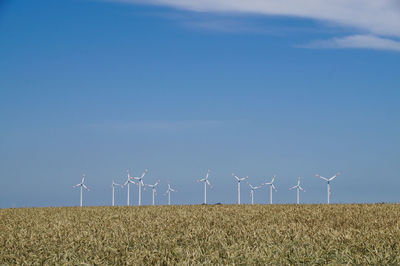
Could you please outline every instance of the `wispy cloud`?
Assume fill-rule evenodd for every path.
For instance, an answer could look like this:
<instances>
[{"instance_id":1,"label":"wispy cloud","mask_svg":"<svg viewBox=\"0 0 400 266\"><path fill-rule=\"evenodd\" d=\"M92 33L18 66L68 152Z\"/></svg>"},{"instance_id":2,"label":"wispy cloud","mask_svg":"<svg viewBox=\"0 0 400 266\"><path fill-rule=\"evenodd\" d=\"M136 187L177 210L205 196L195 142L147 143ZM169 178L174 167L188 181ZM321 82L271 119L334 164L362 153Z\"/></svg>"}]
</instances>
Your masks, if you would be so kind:
<instances>
[{"instance_id":1,"label":"wispy cloud","mask_svg":"<svg viewBox=\"0 0 400 266\"><path fill-rule=\"evenodd\" d=\"M397 50L396 38L400 37L400 0L108 0L114 2L136 3L168 6L180 9L201 12L225 14L254 14L272 16L283 16L309 19L325 23L336 26L344 27L358 34L360 34L341 39L334 39L342 47L384 49L391 47L389 50ZM233 27L226 23L206 22L193 22L192 24L200 27L219 30L230 31ZM351 43L358 43L357 45L351 46ZM369 48L363 46L370 44ZM247 30L243 27L238 29Z\"/></svg>"},{"instance_id":2,"label":"wispy cloud","mask_svg":"<svg viewBox=\"0 0 400 266\"><path fill-rule=\"evenodd\" d=\"M393 40L379 37L371 35L351 35L353 36L348 36L341 38L333 38L329 40L322 40L314 41L309 44L300 47L309 48L315 48L319 49L330 48L336 49L345 48L357 48L368 49L383 50L400 51L400 41Z\"/></svg>"},{"instance_id":3,"label":"wispy cloud","mask_svg":"<svg viewBox=\"0 0 400 266\"><path fill-rule=\"evenodd\" d=\"M109 0L114 2L137 3L159 5L163 5L199 12L223 12L246 13L283 16L291 16L321 20L341 25L352 27L378 35L400 36L400 2L396 0L297 0L206 0Z\"/></svg>"},{"instance_id":4,"label":"wispy cloud","mask_svg":"<svg viewBox=\"0 0 400 266\"><path fill-rule=\"evenodd\" d=\"M89 127L98 130L126 131L145 132L149 131L160 132L170 132L192 130L197 130L203 128L214 128L220 126L225 122L217 120L181 120L179 121L106 121L94 123L90 124Z\"/></svg>"},{"instance_id":5,"label":"wispy cloud","mask_svg":"<svg viewBox=\"0 0 400 266\"><path fill-rule=\"evenodd\" d=\"M256 25L249 23L244 23L241 21L230 19L199 19L195 20L187 20L181 23L186 27L206 30L211 31L223 32L236 33L264 33L268 32L267 29L264 29ZM273 33L270 30L269 33Z\"/></svg>"}]
</instances>

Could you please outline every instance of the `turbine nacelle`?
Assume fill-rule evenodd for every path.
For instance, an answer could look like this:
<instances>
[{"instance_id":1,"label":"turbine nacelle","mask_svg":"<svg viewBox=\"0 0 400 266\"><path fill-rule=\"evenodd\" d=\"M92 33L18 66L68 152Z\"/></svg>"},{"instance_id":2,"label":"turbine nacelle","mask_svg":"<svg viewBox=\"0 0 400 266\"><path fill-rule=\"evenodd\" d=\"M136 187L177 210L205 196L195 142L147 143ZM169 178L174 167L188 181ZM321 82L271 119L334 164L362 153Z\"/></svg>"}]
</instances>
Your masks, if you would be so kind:
<instances>
[{"instance_id":1,"label":"turbine nacelle","mask_svg":"<svg viewBox=\"0 0 400 266\"><path fill-rule=\"evenodd\" d=\"M164 195L165 195L171 192L177 192L177 190L173 189L169 183L168 184L168 188Z\"/></svg>"},{"instance_id":2,"label":"turbine nacelle","mask_svg":"<svg viewBox=\"0 0 400 266\"><path fill-rule=\"evenodd\" d=\"M241 178L236 175L233 173L232 172L232 176L239 182L243 181L249 178L248 176L244 177Z\"/></svg>"},{"instance_id":3,"label":"turbine nacelle","mask_svg":"<svg viewBox=\"0 0 400 266\"><path fill-rule=\"evenodd\" d=\"M300 186L300 177L298 177L298 180L297 185L290 188L288 189L290 190L295 189L295 188L300 190L304 192L306 191Z\"/></svg>"},{"instance_id":4,"label":"turbine nacelle","mask_svg":"<svg viewBox=\"0 0 400 266\"><path fill-rule=\"evenodd\" d=\"M339 172L335 174L335 175L330 178L326 178L322 176L318 175L320 174L315 174L315 176L329 183L331 181L341 174L341 171L339 171Z\"/></svg>"},{"instance_id":5,"label":"turbine nacelle","mask_svg":"<svg viewBox=\"0 0 400 266\"><path fill-rule=\"evenodd\" d=\"M132 184L137 184L133 179L132 175L131 177L130 174L129 169L126 170L127 174L127 179L125 183L124 182L123 187L127 186L130 182Z\"/></svg>"},{"instance_id":6,"label":"turbine nacelle","mask_svg":"<svg viewBox=\"0 0 400 266\"><path fill-rule=\"evenodd\" d=\"M123 188L124 186L120 184L116 183L113 179L112 183L112 187L117 187L115 186Z\"/></svg>"},{"instance_id":7,"label":"turbine nacelle","mask_svg":"<svg viewBox=\"0 0 400 266\"><path fill-rule=\"evenodd\" d=\"M210 186L211 189L212 187L212 186L208 179L209 178L210 170L209 168L208 170L205 178L200 178L202 179L197 180L197 182L204 182L209 186Z\"/></svg>"},{"instance_id":8,"label":"turbine nacelle","mask_svg":"<svg viewBox=\"0 0 400 266\"><path fill-rule=\"evenodd\" d=\"M81 181L81 182L71 187L74 187L72 188L82 187L88 191L90 191L86 185L84 183L85 178L85 174L83 174Z\"/></svg>"},{"instance_id":9,"label":"turbine nacelle","mask_svg":"<svg viewBox=\"0 0 400 266\"><path fill-rule=\"evenodd\" d=\"M149 187L153 190L155 190L158 185L159 185L160 181L161 180L157 180L155 184L144 184L144 190L146 190L146 186Z\"/></svg>"},{"instance_id":10,"label":"turbine nacelle","mask_svg":"<svg viewBox=\"0 0 400 266\"><path fill-rule=\"evenodd\" d=\"M248 181L247 183L252 191L254 191L263 187L263 184L262 184L259 186L252 186Z\"/></svg>"},{"instance_id":11,"label":"turbine nacelle","mask_svg":"<svg viewBox=\"0 0 400 266\"><path fill-rule=\"evenodd\" d=\"M277 190L274 184L273 184L275 180L275 178L278 176L275 175L271 178L273 179L269 182L266 182L261 185L268 185L272 187L276 192Z\"/></svg>"},{"instance_id":12,"label":"turbine nacelle","mask_svg":"<svg viewBox=\"0 0 400 266\"><path fill-rule=\"evenodd\" d=\"M141 176L139 177L131 177L135 180L139 182L136 184L142 185L140 186L144 186L144 184L142 180L144 176L145 176L148 171L148 169L145 169Z\"/></svg>"}]
</instances>

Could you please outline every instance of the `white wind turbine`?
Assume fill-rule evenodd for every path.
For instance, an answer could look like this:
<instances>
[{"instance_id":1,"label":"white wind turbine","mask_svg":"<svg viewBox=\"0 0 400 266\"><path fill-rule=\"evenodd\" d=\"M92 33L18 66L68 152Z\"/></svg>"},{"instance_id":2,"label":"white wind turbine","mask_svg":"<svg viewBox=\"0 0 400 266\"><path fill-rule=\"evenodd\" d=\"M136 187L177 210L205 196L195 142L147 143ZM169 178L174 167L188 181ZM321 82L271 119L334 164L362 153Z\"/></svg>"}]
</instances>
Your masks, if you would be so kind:
<instances>
[{"instance_id":1,"label":"white wind turbine","mask_svg":"<svg viewBox=\"0 0 400 266\"><path fill-rule=\"evenodd\" d=\"M87 190L88 191L90 191L86 185L84 183L85 178L85 174L83 174L82 179L80 183L74 186L73 187L73 188L80 187L80 207L82 207L82 205L83 197L82 199L83 193L83 188Z\"/></svg>"},{"instance_id":2,"label":"white wind turbine","mask_svg":"<svg viewBox=\"0 0 400 266\"><path fill-rule=\"evenodd\" d=\"M304 192L306 191L300 186L300 177L298 177L298 181L297 185L290 188L288 189L291 190L296 188L297 190L297 204L299 204L299 192L300 190Z\"/></svg>"},{"instance_id":3,"label":"white wind turbine","mask_svg":"<svg viewBox=\"0 0 400 266\"><path fill-rule=\"evenodd\" d=\"M330 196L331 192L330 185L330 181L331 181L341 174L341 171L339 171L339 172L330 178L326 178L321 176L317 174L315 176L325 181L326 181L327 185L327 204L330 204Z\"/></svg>"},{"instance_id":4,"label":"white wind turbine","mask_svg":"<svg viewBox=\"0 0 400 266\"><path fill-rule=\"evenodd\" d=\"M276 175L274 175L271 181L272 182L267 182L262 185L269 185L270 187L270 204L272 204L273 200L272 201L273 188L276 192L277 190L273 183L274 183L274 181L276 177Z\"/></svg>"},{"instance_id":5,"label":"white wind turbine","mask_svg":"<svg viewBox=\"0 0 400 266\"><path fill-rule=\"evenodd\" d=\"M240 204L240 185L241 181L243 181L249 178L248 177L248 176L241 178L240 178L233 173L232 176L237 180L238 184L238 204Z\"/></svg>"},{"instance_id":6,"label":"white wind turbine","mask_svg":"<svg viewBox=\"0 0 400 266\"><path fill-rule=\"evenodd\" d=\"M124 184L123 187L127 186L127 206L130 206L130 183L135 184L136 184L136 181L135 183L130 175L129 170L128 168L127 171L127 180Z\"/></svg>"},{"instance_id":7,"label":"white wind turbine","mask_svg":"<svg viewBox=\"0 0 400 266\"><path fill-rule=\"evenodd\" d=\"M142 180L146 173L147 173L148 169L145 169L143 173L140 177L133 177L133 179L137 181L138 185L138 205L141 206L141 189L142 185L144 188L144 185L143 180Z\"/></svg>"},{"instance_id":8,"label":"white wind turbine","mask_svg":"<svg viewBox=\"0 0 400 266\"><path fill-rule=\"evenodd\" d=\"M116 186L123 188L123 186L119 184L115 183L114 179L112 182L112 206L114 206L114 191Z\"/></svg>"},{"instance_id":9,"label":"white wind turbine","mask_svg":"<svg viewBox=\"0 0 400 266\"><path fill-rule=\"evenodd\" d=\"M257 186L256 187L252 186L249 182L248 184L250 188L251 202L252 206L254 203L254 194L255 190L260 189L258 188L262 188L263 185Z\"/></svg>"},{"instance_id":10,"label":"white wind turbine","mask_svg":"<svg viewBox=\"0 0 400 266\"><path fill-rule=\"evenodd\" d=\"M212 187L212 186L208 179L210 173L210 169L208 169L206 176L207 177L197 180L197 182L204 182L204 204L207 204L207 185L209 185L211 189Z\"/></svg>"},{"instance_id":11,"label":"white wind turbine","mask_svg":"<svg viewBox=\"0 0 400 266\"><path fill-rule=\"evenodd\" d=\"M168 194L168 205L170 205L170 196L171 192L177 192L177 190L171 188L171 186L169 182L168 184L168 188L164 195Z\"/></svg>"},{"instance_id":12,"label":"white wind turbine","mask_svg":"<svg viewBox=\"0 0 400 266\"><path fill-rule=\"evenodd\" d=\"M146 184L146 186L150 187L152 190L152 203L153 207L155 204L155 200L156 188L160 182L160 180L158 180L155 184L151 185L152 184Z\"/></svg>"}]
</instances>

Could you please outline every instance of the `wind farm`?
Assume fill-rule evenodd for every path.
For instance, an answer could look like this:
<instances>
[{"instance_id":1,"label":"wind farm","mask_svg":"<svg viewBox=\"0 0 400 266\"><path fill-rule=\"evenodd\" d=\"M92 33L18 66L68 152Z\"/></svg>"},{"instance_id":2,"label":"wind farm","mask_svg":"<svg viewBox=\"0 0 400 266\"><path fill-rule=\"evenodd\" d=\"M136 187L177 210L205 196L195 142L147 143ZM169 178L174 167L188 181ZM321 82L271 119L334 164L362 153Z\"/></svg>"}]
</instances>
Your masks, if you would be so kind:
<instances>
[{"instance_id":1,"label":"wind farm","mask_svg":"<svg viewBox=\"0 0 400 266\"><path fill-rule=\"evenodd\" d=\"M145 169L141 175L137 177L132 177L129 170L127 168L127 178L124 184L122 185L112 180L112 195L111 206L116 206L115 201L115 188L120 188L122 189L127 188L127 206L135 206L135 204L131 204L130 199L130 184L138 186L138 197L137 206L142 206L142 187L145 192L147 186L151 190L152 194L151 201L151 205L155 206L156 204L155 197L157 193L157 188L160 184L160 178L153 184L145 184L143 181L144 176L148 173L148 169ZM277 193L278 191L275 185L275 180L278 175L273 175L270 182L266 182L262 183L258 186L254 186L248 181L247 182L250 195L250 200L248 204L254 205L255 192L265 187L269 200L258 204L273 204L273 192ZM209 178L211 172L209 168L206 173L205 177L196 180L197 183L203 184L203 205L211 204L207 201L207 187L213 188ZM235 174L231 174L237 182L237 187L236 191L237 195L237 200L236 204L247 204L241 201L241 183L246 180L250 180L248 176L240 177ZM331 192L329 183L343 172L339 171L333 176L328 179L317 174L315 176L323 180L327 183L327 203L330 204L330 196ZM79 206L83 207L83 189L90 191L84 183L86 174L84 174L80 183L72 187L75 188L80 188L80 202ZM306 192L300 184L300 178L298 176L297 185L289 188L289 190L296 190L296 204L300 204L300 192ZM177 190L172 188L170 182L167 182L167 189L164 195L167 196L167 205L171 205L171 192L177 192ZM216 202L226 202L222 197ZM286 202L281 202L280 204L290 203L290 201ZM185 203L181 201L180 205L185 205ZM232 189L232 195L236 192ZM157 205L163 205L161 202ZM117 205L121 206L122 202Z\"/></svg>"}]
</instances>

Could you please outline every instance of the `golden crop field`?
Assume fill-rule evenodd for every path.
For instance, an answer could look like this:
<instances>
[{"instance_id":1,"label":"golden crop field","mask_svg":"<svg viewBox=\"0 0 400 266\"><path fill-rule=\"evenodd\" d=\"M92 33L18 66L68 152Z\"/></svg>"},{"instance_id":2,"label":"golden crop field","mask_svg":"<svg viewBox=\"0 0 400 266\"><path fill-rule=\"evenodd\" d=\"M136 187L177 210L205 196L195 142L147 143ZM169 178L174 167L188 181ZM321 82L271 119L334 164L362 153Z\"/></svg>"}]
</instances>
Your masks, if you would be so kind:
<instances>
[{"instance_id":1,"label":"golden crop field","mask_svg":"<svg viewBox=\"0 0 400 266\"><path fill-rule=\"evenodd\" d=\"M375 205L253 205L174 206L114 207L82 207L9 209L0 209L0 264L89 264L116 265L136 264L140 265L161 264L362 264L400 264L400 205L392 204L377 204Z\"/></svg>"}]
</instances>

